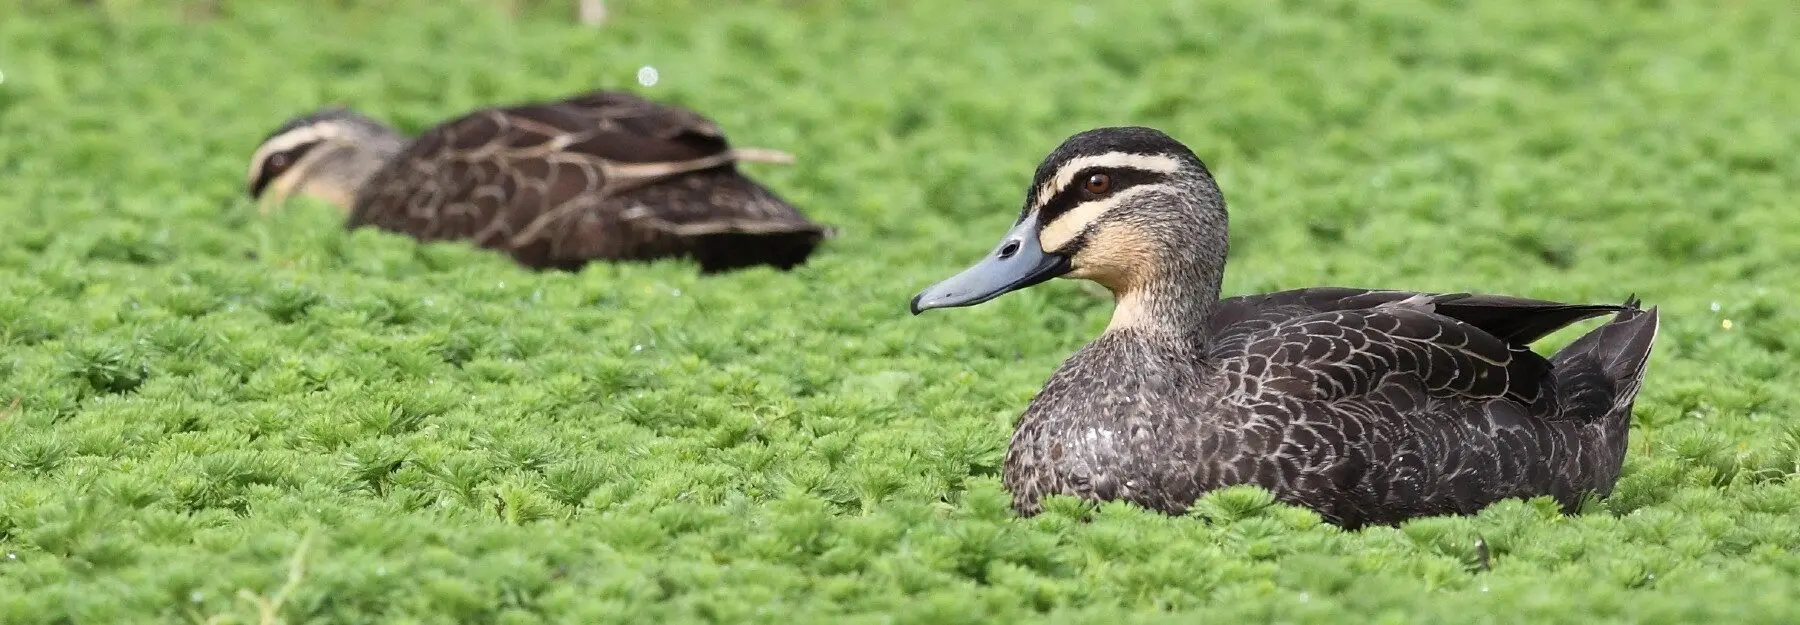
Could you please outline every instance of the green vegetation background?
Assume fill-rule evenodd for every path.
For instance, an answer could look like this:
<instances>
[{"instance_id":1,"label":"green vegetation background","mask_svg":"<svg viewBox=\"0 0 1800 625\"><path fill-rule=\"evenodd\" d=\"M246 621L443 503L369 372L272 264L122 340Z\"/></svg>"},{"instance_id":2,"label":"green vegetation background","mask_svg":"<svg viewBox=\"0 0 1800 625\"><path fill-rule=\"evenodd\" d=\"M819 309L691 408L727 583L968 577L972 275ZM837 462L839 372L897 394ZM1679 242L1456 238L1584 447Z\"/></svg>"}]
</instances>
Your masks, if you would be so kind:
<instances>
[{"instance_id":1,"label":"green vegetation background","mask_svg":"<svg viewBox=\"0 0 1800 625\"><path fill-rule=\"evenodd\" d=\"M11 0L0 6L0 606L2 623L257 622L263 610L288 622L976 622L1050 615L1057 622L1601 622L1800 621L1800 427L1796 427L1795 195L1800 189L1796 14L1787 0L1514 3L1210 0L1071 4L1032 0L875 2L614 0L612 20L597 31L573 25L568 7L522 2L508 12L480 2L221 2L204 12L163 2ZM1091 516L1067 500L1031 521L1012 516L997 473L1012 421L1052 368L1105 324L1110 302L1062 281L974 308L908 317L907 297L986 252L1014 216L1033 166L1064 136L1087 127L1153 124L1190 143L1217 172L1234 208L1229 293L1328 284L1494 292L1607 303L1637 293L1666 312L1617 495L1567 519L1546 502L1502 502L1482 514L1345 533L1243 488L1214 494L1184 519L1109 504ZM747 168L841 233L806 268L700 279L681 261L536 275L466 247L342 229L333 210L309 201L261 218L242 196L247 154L282 119L339 101L412 130L473 107L599 88L628 88L707 112L744 144L792 150L800 164ZM644 65L660 70L654 88L635 85Z\"/></svg>"}]
</instances>

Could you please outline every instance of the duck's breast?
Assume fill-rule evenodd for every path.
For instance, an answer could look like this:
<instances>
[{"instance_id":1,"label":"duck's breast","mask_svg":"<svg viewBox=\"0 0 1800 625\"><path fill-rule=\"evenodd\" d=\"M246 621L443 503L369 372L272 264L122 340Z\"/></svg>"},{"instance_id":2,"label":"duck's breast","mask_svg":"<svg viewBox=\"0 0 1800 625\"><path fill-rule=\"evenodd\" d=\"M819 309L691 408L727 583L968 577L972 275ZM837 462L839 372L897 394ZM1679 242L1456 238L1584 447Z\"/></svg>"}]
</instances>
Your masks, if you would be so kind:
<instances>
[{"instance_id":1,"label":"duck's breast","mask_svg":"<svg viewBox=\"0 0 1800 625\"><path fill-rule=\"evenodd\" d=\"M1147 345L1119 337L1103 336L1064 362L1027 407L1009 447L1004 477L1022 513L1035 513L1043 495L1063 494L1092 499L1131 501L1145 507L1168 511L1184 509L1218 470L1212 460L1220 449L1238 445L1237 436L1207 418L1217 400L1216 383L1191 359L1172 358Z\"/></svg>"}]
</instances>

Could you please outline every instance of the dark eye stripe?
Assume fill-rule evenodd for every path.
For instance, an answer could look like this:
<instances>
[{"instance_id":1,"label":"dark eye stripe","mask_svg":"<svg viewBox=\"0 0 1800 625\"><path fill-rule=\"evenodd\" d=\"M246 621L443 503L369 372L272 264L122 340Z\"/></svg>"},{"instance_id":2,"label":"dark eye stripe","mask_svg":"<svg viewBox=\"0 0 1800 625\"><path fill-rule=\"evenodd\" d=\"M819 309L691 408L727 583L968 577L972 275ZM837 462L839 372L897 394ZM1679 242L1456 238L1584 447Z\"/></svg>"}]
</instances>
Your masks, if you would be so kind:
<instances>
[{"instance_id":1,"label":"dark eye stripe","mask_svg":"<svg viewBox=\"0 0 1800 625\"><path fill-rule=\"evenodd\" d=\"M249 192L252 197L260 196L266 187L276 178L300 160L304 155L317 146L318 142L301 145L287 151L270 155L263 163L263 168L250 186ZM286 166L278 168L269 165L280 156L286 156Z\"/></svg>"},{"instance_id":2,"label":"dark eye stripe","mask_svg":"<svg viewBox=\"0 0 1800 625\"><path fill-rule=\"evenodd\" d=\"M1044 204L1040 211L1040 223L1046 224L1082 203L1088 195L1085 189L1086 182L1094 173L1106 173L1111 179L1111 188L1107 195L1116 195L1133 186L1164 181L1168 176L1157 172L1131 168L1103 167L1094 167L1081 170L1073 177L1068 185L1056 191L1049 202Z\"/></svg>"}]
</instances>

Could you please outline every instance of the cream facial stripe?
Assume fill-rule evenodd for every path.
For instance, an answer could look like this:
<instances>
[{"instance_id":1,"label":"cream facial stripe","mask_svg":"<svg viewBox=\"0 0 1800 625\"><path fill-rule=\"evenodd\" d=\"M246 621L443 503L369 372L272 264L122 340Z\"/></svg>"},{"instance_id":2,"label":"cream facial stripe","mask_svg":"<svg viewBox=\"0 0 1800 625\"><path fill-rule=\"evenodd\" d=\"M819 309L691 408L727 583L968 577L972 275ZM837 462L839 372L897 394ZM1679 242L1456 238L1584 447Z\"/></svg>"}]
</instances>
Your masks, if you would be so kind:
<instances>
[{"instance_id":1,"label":"cream facial stripe","mask_svg":"<svg viewBox=\"0 0 1800 625\"><path fill-rule=\"evenodd\" d=\"M1040 245L1043 250L1054 252L1060 250L1084 231L1087 226L1112 209L1137 197L1153 191L1160 185L1133 186L1113 196L1080 204L1059 216L1052 223L1042 225L1039 233Z\"/></svg>"},{"instance_id":2,"label":"cream facial stripe","mask_svg":"<svg viewBox=\"0 0 1800 625\"><path fill-rule=\"evenodd\" d=\"M1138 154L1123 152L1111 152L1103 154L1078 157L1070 160L1062 165L1056 172L1037 192L1033 210L1040 209L1054 197L1056 193L1069 185L1077 174L1086 169L1096 167L1135 169L1165 174L1172 174L1180 169L1180 162L1169 156L1153 154Z\"/></svg>"},{"instance_id":3,"label":"cream facial stripe","mask_svg":"<svg viewBox=\"0 0 1800 625\"><path fill-rule=\"evenodd\" d=\"M336 129L323 125L299 128L275 137L264 144L253 154L247 174L247 180L254 180L260 173L267 159L272 155L290 150L299 146L339 136Z\"/></svg>"}]
</instances>

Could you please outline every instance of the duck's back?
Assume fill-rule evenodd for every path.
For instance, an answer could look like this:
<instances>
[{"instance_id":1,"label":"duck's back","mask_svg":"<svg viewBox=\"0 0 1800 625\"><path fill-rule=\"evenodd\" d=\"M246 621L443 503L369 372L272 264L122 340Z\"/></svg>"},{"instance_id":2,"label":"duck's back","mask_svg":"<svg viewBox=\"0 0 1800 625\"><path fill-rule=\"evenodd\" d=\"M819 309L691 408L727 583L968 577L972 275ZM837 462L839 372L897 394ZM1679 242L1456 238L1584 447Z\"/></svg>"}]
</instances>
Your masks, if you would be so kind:
<instances>
[{"instance_id":1,"label":"duck's back","mask_svg":"<svg viewBox=\"0 0 1800 625\"><path fill-rule=\"evenodd\" d=\"M1584 312L1546 301L1491 299L1348 290L1335 293L1291 292L1224 301L1196 346L1155 340L1131 332L1109 333L1069 359L1030 406L1015 438L1007 476L1023 512L1033 512L1042 494L1059 493L1122 500L1177 513L1207 490L1231 484L1255 484L1340 524L1390 523L1426 514L1471 513L1502 498L1550 495L1571 510L1584 492L1607 493L1617 475L1632 400L1655 327L1655 312L1624 309L1617 318L1548 360L1501 336L1535 338L1573 320L1625 307L1592 307Z\"/></svg>"},{"instance_id":2,"label":"duck's back","mask_svg":"<svg viewBox=\"0 0 1800 625\"><path fill-rule=\"evenodd\" d=\"M804 263L819 244L835 230L807 220L797 209L771 190L727 167L691 173L609 196L571 221L554 252L556 259L648 259L678 255L694 257L705 273L765 264L784 270Z\"/></svg>"},{"instance_id":3,"label":"duck's back","mask_svg":"<svg viewBox=\"0 0 1800 625\"><path fill-rule=\"evenodd\" d=\"M641 260L672 256L698 256L707 270L765 263L786 267L801 262L830 230L806 220L797 209L737 171L726 138L714 123L697 114L621 92L594 92L556 101L474 111L425 131L365 184L347 223L348 227L372 226L426 240L469 240L477 245L503 250L527 266L574 268L594 259ZM722 251L732 235L755 241ZM688 172L693 163L708 165Z\"/></svg>"}]
</instances>

